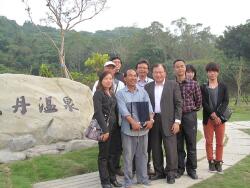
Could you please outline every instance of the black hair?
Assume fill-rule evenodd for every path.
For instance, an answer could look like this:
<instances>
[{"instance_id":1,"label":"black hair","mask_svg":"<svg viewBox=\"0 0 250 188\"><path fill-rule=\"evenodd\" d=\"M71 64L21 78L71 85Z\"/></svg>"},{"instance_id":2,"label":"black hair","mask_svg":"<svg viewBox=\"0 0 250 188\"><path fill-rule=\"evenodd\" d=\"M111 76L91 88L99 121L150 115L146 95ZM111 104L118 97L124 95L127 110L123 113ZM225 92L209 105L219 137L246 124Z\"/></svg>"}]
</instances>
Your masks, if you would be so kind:
<instances>
[{"instance_id":1,"label":"black hair","mask_svg":"<svg viewBox=\"0 0 250 188\"><path fill-rule=\"evenodd\" d=\"M152 67L152 72L153 70L153 69L161 66L161 68L162 66L164 70L167 74L167 69L165 65L160 63L156 64L155 63Z\"/></svg>"},{"instance_id":2,"label":"black hair","mask_svg":"<svg viewBox=\"0 0 250 188\"><path fill-rule=\"evenodd\" d=\"M137 76L137 73L134 69L128 69L124 72L124 75L123 73L124 78L127 77L127 72L130 70L131 70L135 71L135 72Z\"/></svg>"},{"instance_id":3,"label":"black hair","mask_svg":"<svg viewBox=\"0 0 250 188\"><path fill-rule=\"evenodd\" d=\"M146 59L140 59L136 65L135 69L136 68L137 71L138 65L142 64L146 64L149 70L150 64L149 66L149 61Z\"/></svg>"},{"instance_id":4,"label":"black hair","mask_svg":"<svg viewBox=\"0 0 250 188\"><path fill-rule=\"evenodd\" d=\"M97 86L96 89L99 90L103 90L104 92L104 88L102 84L103 79L109 74L113 77L111 73L109 71L105 71L101 73L99 77L99 81ZM111 94L113 92L112 87L109 89L110 91Z\"/></svg>"},{"instance_id":5,"label":"black hair","mask_svg":"<svg viewBox=\"0 0 250 188\"><path fill-rule=\"evenodd\" d=\"M111 61L116 60L114 59L119 59L122 65L122 62L120 56L116 55L115 55L111 57L110 60Z\"/></svg>"},{"instance_id":6,"label":"black hair","mask_svg":"<svg viewBox=\"0 0 250 188\"><path fill-rule=\"evenodd\" d=\"M190 64L187 64L186 67L186 72L193 72L194 73L194 77L193 80L197 81L197 72L194 66Z\"/></svg>"},{"instance_id":7,"label":"black hair","mask_svg":"<svg viewBox=\"0 0 250 188\"><path fill-rule=\"evenodd\" d=\"M207 64L205 68L206 72L211 71L219 72L220 68L219 64L212 62L211 62Z\"/></svg>"},{"instance_id":8,"label":"black hair","mask_svg":"<svg viewBox=\"0 0 250 188\"><path fill-rule=\"evenodd\" d=\"M174 60L173 64L174 66L176 62L181 61L185 64L186 64L185 60L181 59L178 59Z\"/></svg>"}]
</instances>

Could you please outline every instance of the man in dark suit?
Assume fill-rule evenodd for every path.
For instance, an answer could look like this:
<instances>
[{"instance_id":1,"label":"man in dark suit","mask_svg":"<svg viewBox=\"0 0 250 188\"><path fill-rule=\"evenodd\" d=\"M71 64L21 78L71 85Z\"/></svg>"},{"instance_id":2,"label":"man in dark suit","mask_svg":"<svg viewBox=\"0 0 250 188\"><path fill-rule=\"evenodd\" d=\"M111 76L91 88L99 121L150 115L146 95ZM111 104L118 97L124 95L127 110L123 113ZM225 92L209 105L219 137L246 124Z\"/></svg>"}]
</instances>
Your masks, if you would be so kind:
<instances>
[{"instance_id":1,"label":"man in dark suit","mask_svg":"<svg viewBox=\"0 0 250 188\"><path fill-rule=\"evenodd\" d=\"M154 113L154 124L151 130L151 136L150 141L152 149L153 163L155 171L155 175L151 177L151 180L163 179L167 175L167 183L171 184L175 183L175 176L178 166L177 144L177 140L176 135L178 133L182 112L182 101L180 89L178 85L175 81L169 80L166 79L167 74L166 67L162 64L155 64L153 67L153 77L155 81L147 84L144 89L148 92L153 109ZM163 142L166 155L166 167L164 171L163 160L162 142Z\"/></svg>"}]
</instances>

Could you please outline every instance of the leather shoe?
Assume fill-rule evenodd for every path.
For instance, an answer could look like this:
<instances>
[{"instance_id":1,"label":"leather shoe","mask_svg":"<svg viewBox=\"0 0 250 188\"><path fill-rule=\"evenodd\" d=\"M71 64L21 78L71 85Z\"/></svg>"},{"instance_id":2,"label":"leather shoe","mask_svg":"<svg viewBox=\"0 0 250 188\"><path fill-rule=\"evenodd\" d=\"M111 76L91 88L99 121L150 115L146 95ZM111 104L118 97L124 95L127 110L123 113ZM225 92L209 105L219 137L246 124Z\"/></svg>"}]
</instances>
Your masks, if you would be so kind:
<instances>
[{"instance_id":1,"label":"leather shoe","mask_svg":"<svg viewBox=\"0 0 250 188\"><path fill-rule=\"evenodd\" d=\"M102 184L102 188L112 188L112 185L110 184Z\"/></svg>"},{"instance_id":2,"label":"leather shoe","mask_svg":"<svg viewBox=\"0 0 250 188\"><path fill-rule=\"evenodd\" d=\"M163 179L166 177L163 175L159 175L161 174L158 175L150 176L150 180L154 180Z\"/></svg>"},{"instance_id":3,"label":"leather shoe","mask_svg":"<svg viewBox=\"0 0 250 188\"><path fill-rule=\"evenodd\" d=\"M198 175L195 173L189 173L188 176L193 179L198 179Z\"/></svg>"},{"instance_id":4,"label":"leather shoe","mask_svg":"<svg viewBox=\"0 0 250 188\"><path fill-rule=\"evenodd\" d=\"M174 184L175 183L175 179L176 178L172 177L167 176L167 183L170 184Z\"/></svg>"},{"instance_id":5,"label":"leather shoe","mask_svg":"<svg viewBox=\"0 0 250 188\"><path fill-rule=\"evenodd\" d=\"M111 184L115 187L122 187L122 184L120 183L116 180L115 181L111 181Z\"/></svg>"},{"instance_id":6,"label":"leather shoe","mask_svg":"<svg viewBox=\"0 0 250 188\"><path fill-rule=\"evenodd\" d=\"M177 179L181 177L184 173L182 172L177 172L175 175L176 180Z\"/></svg>"}]
</instances>

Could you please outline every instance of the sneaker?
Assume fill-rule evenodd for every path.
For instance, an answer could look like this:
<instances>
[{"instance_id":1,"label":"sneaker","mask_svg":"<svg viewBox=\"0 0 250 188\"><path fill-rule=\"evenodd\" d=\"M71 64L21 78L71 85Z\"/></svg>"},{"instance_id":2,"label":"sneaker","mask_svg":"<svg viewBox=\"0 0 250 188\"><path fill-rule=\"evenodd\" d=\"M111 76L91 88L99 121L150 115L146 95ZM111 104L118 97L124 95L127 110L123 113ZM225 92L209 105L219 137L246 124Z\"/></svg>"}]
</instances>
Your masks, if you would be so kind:
<instances>
[{"instance_id":1,"label":"sneaker","mask_svg":"<svg viewBox=\"0 0 250 188\"><path fill-rule=\"evenodd\" d=\"M223 162L221 161L215 161L215 170L216 168L217 172L222 173L222 166Z\"/></svg>"},{"instance_id":2,"label":"sneaker","mask_svg":"<svg viewBox=\"0 0 250 188\"><path fill-rule=\"evenodd\" d=\"M209 165L209 171L212 172L216 172L215 163L215 161L214 160L210 160L208 161Z\"/></svg>"}]
</instances>

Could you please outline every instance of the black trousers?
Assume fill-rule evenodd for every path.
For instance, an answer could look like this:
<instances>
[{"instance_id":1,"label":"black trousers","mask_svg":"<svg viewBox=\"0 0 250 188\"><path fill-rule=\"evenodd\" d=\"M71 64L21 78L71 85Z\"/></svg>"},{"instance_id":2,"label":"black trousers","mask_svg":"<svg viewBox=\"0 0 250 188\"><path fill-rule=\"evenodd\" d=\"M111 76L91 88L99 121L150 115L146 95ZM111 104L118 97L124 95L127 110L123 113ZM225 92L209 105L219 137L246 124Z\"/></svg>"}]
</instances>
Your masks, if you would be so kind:
<instances>
[{"instance_id":1,"label":"black trousers","mask_svg":"<svg viewBox=\"0 0 250 188\"><path fill-rule=\"evenodd\" d=\"M159 114L155 114L154 118L155 122L151 130L150 145L151 143L153 162L154 168L156 175L161 175L174 176L177 170L178 165L177 148L177 142L176 135L166 136L164 134L162 126L161 115ZM163 144L166 156L166 165L165 170L163 165L164 165L163 161L164 157L163 158L162 142Z\"/></svg>"},{"instance_id":2,"label":"black trousers","mask_svg":"<svg viewBox=\"0 0 250 188\"><path fill-rule=\"evenodd\" d=\"M187 174L188 173L196 173L197 163L197 153L196 146L197 126L197 114L194 110L193 112L185 113L183 114L182 119L181 127L180 131L177 135L177 139L178 157L178 170L181 174L182 173L184 172L186 167ZM188 152L185 152L185 148L184 147L186 143L186 151ZM187 156L186 162L185 164L185 159Z\"/></svg>"},{"instance_id":3,"label":"black trousers","mask_svg":"<svg viewBox=\"0 0 250 188\"><path fill-rule=\"evenodd\" d=\"M110 152L110 139L107 140L109 141L104 142L100 142L98 143L99 147L98 163L99 177L100 175L101 184L110 184L110 182L116 180L115 171L111 157Z\"/></svg>"},{"instance_id":4,"label":"black trousers","mask_svg":"<svg viewBox=\"0 0 250 188\"><path fill-rule=\"evenodd\" d=\"M117 170L121 168L120 164L120 160L122 152L122 148L121 133L121 129L119 125L117 124L115 124L115 126L112 131L110 147L110 153L112 162L115 169L116 170Z\"/></svg>"}]
</instances>

